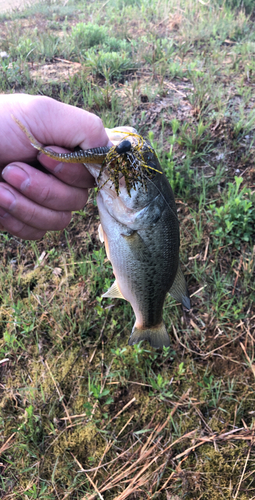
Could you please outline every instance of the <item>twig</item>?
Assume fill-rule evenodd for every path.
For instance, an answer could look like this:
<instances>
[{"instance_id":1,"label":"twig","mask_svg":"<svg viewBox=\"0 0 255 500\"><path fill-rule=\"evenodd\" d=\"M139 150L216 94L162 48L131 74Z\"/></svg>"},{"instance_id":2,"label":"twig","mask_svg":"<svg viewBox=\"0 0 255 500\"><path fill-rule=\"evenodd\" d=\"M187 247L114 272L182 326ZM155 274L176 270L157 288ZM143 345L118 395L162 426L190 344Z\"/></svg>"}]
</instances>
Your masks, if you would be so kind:
<instances>
[{"instance_id":1,"label":"twig","mask_svg":"<svg viewBox=\"0 0 255 500\"><path fill-rule=\"evenodd\" d=\"M13 443L10 443L11 440L15 437L16 433L17 432L14 432L1 447L0 450L0 457L2 453L12 446ZM9 443L11 444L8 444Z\"/></svg>"},{"instance_id":2,"label":"twig","mask_svg":"<svg viewBox=\"0 0 255 500\"><path fill-rule=\"evenodd\" d=\"M9 360L9 358L5 358L1 360L0 361L0 365L8 362Z\"/></svg>"},{"instance_id":3,"label":"twig","mask_svg":"<svg viewBox=\"0 0 255 500\"><path fill-rule=\"evenodd\" d=\"M70 424L72 424L70 416L68 411L65 405L64 400L63 401L64 396L60 389L59 389L57 384L55 380L48 364L47 360L45 360L45 364L48 370L54 384L60 399L65 411Z\"/></svg>"},{"instance_id":4,"label":"twig","mask_svg":"<svg viewBox=\"0 0 255 500\"><path fill-rule=\"evenodd\" d=\"M192 294L191 293L190 298L196 295L206 287L208 285L205 285L199 289Z\"/></svg>"},{"instance_id":5,"label":"twig","mask_svg":"<svg viewBox=\"0 0 255 500\"><path fill-rule=\"evenodd\" d=\"M105 7L109 2L111 0L107 0L100 8L97 13L97 16L101 11L101 10L105 8Z\"/></svg>"},{"instance_id":6,"label":"twig","mask_svg":"<svg viewBox=\"0 0 255 500\"><path fill-rule=\"evenodd\" d=\"M236 276L233 289L232 292L232 296L234 295L235 291L235 290L239 276L243 261L243 257L241 254L240 260L236 274Z\"/></svg>"},{"instance_id":7,"label":"twig","mask_svg":"<svg viewBox=\"0 0 255 500\"><path fill-rule=\"evenodd\" d=\"M101 465L90 469L85 469L81 468L81 472L93 472L99 469L107 466L113 463L117 460L123 456L129 451L137 444L135 443L133 443L129 448L116 457L112 460Z\"/></svg>"},{"instance_id":8,"label":"twig","mask_svg":"<svg viewBox=\"0 0 255 500\"><path fill-rule=\"evenodd\" d=\"M62 58L54 57L54 60L57 61L67 63L73 65L74 65L74 62L69 60L64 59ZM75 65L80 67L82 66L81 63L75 62Z\"/></svg>"},{"instance_id":9,"label":"twig","mask_svg":"<svg viewBox=\"0 0 255 500\"><path fill-rule=\"evenodd\" d=\"M101 494L96 485L87 473L86 474L85 472L86 476L96 491L100 499L100 500L104 500L103 496Z\"/></svg>"},{"instance_id":10,"label":"twig","mask_svg":"<svg viewBox=\"0 0 255 500\"><path fill-rule=\"evenodd\" d=\"M205 251L203 259L204 263L205 262L207 257L209 245L210 240L209 236L207 239Z\"/></svg>"},{"instance_id":11,"label":"twig","mask_svg":"<svg viewBox=\"0 0 255 500\"><path fill-rule=\"evenodd\" d=\"M246 349L242 342L240 342L241 347L244 352L246 358L250 365L250 367L255 378L255 365L252 361L247 353Z\"/></svg>"},{"instance_id":12,"label":"twig","mask_svg":"<svg viewBox=\"0 0 255 500\"><path fill-rule=\"evenodd\" d=\"M252 443L251 444L249 448L248 452L244 466L240 480L235 494L234 499L235 500L237 499L240 488L245 472L250 455Z\"/></svg>"},{"instance_id":13,"label":"twig","mask_svg":"<svg viewBox=\"0 0 255 500\"><path fill-rule=\"evenodd\" d=\"M182 97L187 98L187 95L177 89L175 85L172 83L164 81L163 83L169 88L180 94Z\"/></svg>"},{"instance_id":14,"label":"twig","mask_svg":"<svg viewBox=\"0 0 255 500\"><path fill-rule=\"evenodd\" d=\"M100 467L101 467L102 462L106 454L117 440L120 435L130 422L133 418L134 416L133 414L122 428L120 432L118 434L116 438L112 441L108 443L105 449L101 458L98 466L93 477L93 481L94 480Z\"/></svg>"},{"instance_id":15,"label":"twig","mask_svg":"<svg viewBox=\"0 0 255 500\"><path fill-rule=\"evenodd\" d=\"M108 425L114 420L122 413L133 403L137 400L136 399L134 396L117 414L113 417L111 419L107 424ZM103 431L106 426L106 425L102 428Z\"/></svg>"}]
</instances>

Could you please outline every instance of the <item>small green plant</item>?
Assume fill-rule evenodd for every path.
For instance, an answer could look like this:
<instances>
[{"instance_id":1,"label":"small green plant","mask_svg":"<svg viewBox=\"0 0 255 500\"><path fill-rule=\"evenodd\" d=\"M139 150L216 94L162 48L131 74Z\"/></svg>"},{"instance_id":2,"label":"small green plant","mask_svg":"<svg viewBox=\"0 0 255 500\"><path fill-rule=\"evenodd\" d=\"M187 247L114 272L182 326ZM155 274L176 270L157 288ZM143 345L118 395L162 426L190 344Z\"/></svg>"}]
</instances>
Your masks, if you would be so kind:
<instances>
[{"instance_id":1,"label":"small green plant","mask_svg":"<svg viewBox=\"0 0 255 500\"><path fill-rule=\"evenodd\" d=\"M158 375L153 377L149 377L149 381L151 385L154 390L149 393L151 396L155 396L155 392L159 393L158 398L162 401L173 396L173 392L170 388L172 380L164 379L160 373Z\"/></svg>"},{"instance_id":2,"label":"small green plant","mask_svg":"<svg viewBox=\"0 0 255 500\"><path fill-rule=\"evenodd\" d=\"M59 55L59 50L60 38L54 34L53 34L49 32L41 33L38 37L38 52L41 57L51 59L56 56Z\"/></svg>"},{"instance_id":3,"label":"small green plant","mask_svg":"<svg viewBox=\"0 0 255 500\"><path fill-rule=\"evenodd\" d=\"M106 52L102 51L96 52L93 49L86 52L86 63L91 69L92 73L100 76L104 76L108 82L114 80L112 79L117 79L127 72L133 70L137 67L137 64L131 59L129 54L123 51L121 52Z\"/></svg>"},{"instance_id":4,"label":"small green plant","mask_svg":"<svg viewBox=\"0 0 255 500\"><path fill-rule=\"evenodd\" d=\"M218 245L225 245L233 244L236 248L240 248L241 244L250 241L255 232L255 224L254 195L252 195L251 190L244 186L240 191L240 186L244 178L235 176L235 184L231 183L228 183L228 189L225 198L225 203L218 207L216 203L210 204L209 214L214 216L216 229L212 232Z\"/></svg>"},{"instance_id":5,"label":"small green plant","mask_svg":"<svg viewBox=\"0 0 255 500\"><path fill-rule=\"evenodd\" d=\"M16 335L9 333L6 329L3 334L3 339L7 348L11 348L12 349L17 341Z\"/></svg>"},{"instance_id":6,"label":"small green plant","mask_svg":"<svg viewBox=\"0 0 255 500\"><path fill-rule=\"evenodd\" d=\"M207 130L208 130L208 124L204 124L201 119L195 128L190 129L188 124L184 124L181 130L178 138L178 142L181 147L187 148L187 152L191 155L193 159L196 157L200 157L203 155L208 154L211 150L212 142L210 134Z\"/></svg>"},{"instance_id":7,"label":"small green plant","mask_svg":"<svg viewBox=\"0 0 255 500\"><path fill-rule=\"evenodd\" d=\"M254 0L217 0L218 3L221 7L224 3L228 8L233 9L244 9L247 14L251 14L254 10Z\"/></svg>"},{"instance_id":8,"label":"small green plant","mask_svg":"<svg viewBox=\"0 0 255 500\"><path fill-rule=\"evenodd\" d=\"M112 397L110 395L110 390L106 388L102 388L100 384L94 383L94 381L91 381L90 376L88 378L88 388L89 400L83 404L84 408L88 417L91 417L93 410L93 401L91 401L91 399L95 399L99 404L101 411L103 411L105 406L110 404L114 401ZM108 417L108 413L103 413L103 415L106 419Z\"/></svg>"},{"instance_id":9,"label":"small green plant","mask_svg":"<svg viewBox=\"0 0 255 500\"><path fill-rule=\"evenodd\" d=\"M99 400L106 396L110 393L110 391L109 389L105 389L101 390L101 388L100 384L95 385L91 383L90 386L90 395L93 395L94 398L98 400ZM105 402L105 404L110 404L113 400L110 396Z\"/></svg>"},{"instance_id":10,"label":"small green plant","mask_svg":"<svg viewBox=\"0 0 255 500\"><path fill-rule=\"evenodd\" d=\"M29 405L25 410L24 417L24 421L20 426L18 429L18 432L28 439L29 440L30 440L36 445L43 442L43 431L41 421L41 419L39 415L35 415L33 405Z\"/></svg>"},{"instance_id":11,"label":"small green plant","mask_svg":"<svg viewBox=\"0 0 255 500\"><path fill-rule=\"evenodd\" d=\"M178 137L177 133L179 129L180 125L179 121L176 119L171 120L172 131L172 135L168 139L170 146L170 150L165 153L160 152L157 144L154 140L153 132L149 132L149 140L155 150L157 151L161 165L167 177L175 195L187 196L189 194L191 185L191 180L194 174L193 170L190 168L191 160L189 156L184 159L181 165L177 165L174 156L174 147L178 141Z\"/></svg>"},{"instance_id":12,"label":"small green plant","mask_svg":"<svg viewBox=\"0 0 255 500\"><path fill-rule=\"evenodd\" d=\"M119 39L115 37L107 37L103 44L102 48L107 52L112 52L110 51L117 52L122 52L120 51L130 52L133 45L133 47L137 44L133 41L131 46L131 43L124 39Z\"/></svg>"},{"instance_id":13,"label":"small green plant","mask_svg":"<svg viewBox=\"0 0 255 500\"><path fill-rule=\"evenodd\" d=\"M8 58L6 59L0 59L0 77L2 90L5 90L11 87L15 86L19 86L23 83L24 79L23 65L21 61L10 62Z\"/></svg>"},{"instance_id":14,"label":"small green plant","mask_svg":"<svg viewBox=\"0 0 255 500\"><path fill-rule=\"evenodd\" d=\"M184 366L184 362L181 362L178 367L177 378L179 381L185 378L184 376L186 371L185 367Z\"/></svg>"},{"instance_id":15,"label":"small green plant","mask_svg":"<svg viewBox=\"0 0 255 500\"><path fill-rule=\"evenodd\" d=\"M253 109L247 116L242 112L240 118L234 126L234 128L233 132L235 137L241 139L248 134L255 130L255 113Z\"/></svg>"},{"instance_id":16,"label":"small green plant","mask_svg":"<svg viewBox=\"0 0 255 500\"><path fill-rule=\"evenodd\" d=\"M75 44L80 50L85 49L96 46L105 42L107 38L107 28L104 26L99 26L98 24L88 23L87 24L83 23L79 23L72 28L72 32L71 36L73 37Z\"/></svg>"},{"instance_id":17,"label":"small green plant","mask_svg":"<svg viewBox=\"0 0 255 500\"><path fill-rule=\"evenodd\" d=\"M36 486L36 484L32 484L34 485L28 490L26 490L25 498L32 499L48 500L52 500L53 498L53 496L47 492L48 488L48 484L44 482L43 482L42 486Z\"/></svg>"},{"instance_id":18,"label":"small green plant","mask_svg":"<svg viewBox=\"0 0 255 500\"><path fill-rule=\"evenodd\" d=\"M219 401L221 393L221 388L222 382L221 380L215 381L214 378L213 374L212 374L208 376L205 372L202 382L198 382L198 386L202 389L202 397L209 402L209 406L213 406L216 407Z\"/></svg>"},{"instance_id":19,"label":"small green plant","mask_svg":"<svg viewBox=\"0 0 255 500\"><path fill-rule=\"evenodd\" d=\"M33 41L29 38L21 38L18 45L17 46L17 53L22 57L28 59L26 60L30 60L33 52L35 49L36 45L34 41Z\"/></svg>"}]
</instances>

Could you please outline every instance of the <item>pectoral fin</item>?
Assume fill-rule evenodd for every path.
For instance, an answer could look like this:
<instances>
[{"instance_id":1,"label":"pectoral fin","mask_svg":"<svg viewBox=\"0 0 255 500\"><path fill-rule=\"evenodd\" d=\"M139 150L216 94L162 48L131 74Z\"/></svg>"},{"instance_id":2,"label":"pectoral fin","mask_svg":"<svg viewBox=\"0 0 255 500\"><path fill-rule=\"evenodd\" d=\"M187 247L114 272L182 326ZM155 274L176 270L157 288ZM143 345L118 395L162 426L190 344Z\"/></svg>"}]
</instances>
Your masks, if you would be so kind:
<instances>
[{"instance_id":1,"label":"pectoral fin","mask_svg":"<svg viewBox=\"0 0 255 500\"><path fill-rule=\"evenodd\" d=\"M177 301L182 303L185 308L190 309L190 300L187 285L179 263L177 273L174 282L169 291L170 295Z\"/></svg>"},{"instance_id":2,"label":"pectoral fin","mask_svg":"<svg viewBox=\"0 0 255 500\"><path fill-rule=\"evenodd\" d=\"M125 298L120 291L116 279L110 288L109 288L107 292L102 295L103 298L120 298L126 300Z\"/></svg>"},{"instance_id":3,"label":"pectoral fin","mask_svg":"<svg viewBox=\"0 0 255 500\"><path fill-rule=\"evenodd\" d=\"M104 235L103 231L102 226L103 225L99 224L98 229L98 233L100 242L103 243L104 243Z\"/></svg>"},{"instance_id":4,"label":"pectoral fin","mask_svg":"<svg viewBox=\"0 0 255 500\"><path fill-rule=\"evenodd\" d=\"M137 231L133 231L130 235L121 234L121 235L125 240L129 247L135 260L141 261L143 262L145 258L145 256L151 255L150 250L148 249L139 233Z\"/></svg>"}]
</instances>

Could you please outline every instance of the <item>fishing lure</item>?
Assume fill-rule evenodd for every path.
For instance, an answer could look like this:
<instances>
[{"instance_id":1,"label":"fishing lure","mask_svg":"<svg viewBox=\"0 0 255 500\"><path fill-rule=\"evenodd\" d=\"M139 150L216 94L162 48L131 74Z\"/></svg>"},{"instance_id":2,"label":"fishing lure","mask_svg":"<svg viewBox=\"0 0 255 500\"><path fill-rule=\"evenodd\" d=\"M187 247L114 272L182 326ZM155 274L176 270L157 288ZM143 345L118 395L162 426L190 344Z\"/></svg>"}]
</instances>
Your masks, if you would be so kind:
<instances>
[{"instance_id":1,"label":"fishing lure","mask_svg":"<svg viewBox=\"0 0 255 500\"><path fill-rule=\"evenodd\" d=\"M124 177L128 194L131 196L131 188L136 190L138 185L142 185L147 190L147 180L155 176L155 172L161 174L163 173L148 164L145 159L145 154L151 153L155 155L155 151L151 147L140 135L129 132L117 146L92 148L84 150L80 149L70 153L57 153L52 150L41 145L20 121L16 117L11 116L25 134L29 140L32 146L47 156L55 160L70 163L87 163L91 164L95 163L101 165L98 181L99 183L103 172L106 168L108 171L108 177L104 184L98 186L99 191L105 184L105 183L111 181L116 191L119 196L119 181L122 176ZM136 145L132 145L130 141L125 137L134 136Z\"/></svg>"}]
</instances>

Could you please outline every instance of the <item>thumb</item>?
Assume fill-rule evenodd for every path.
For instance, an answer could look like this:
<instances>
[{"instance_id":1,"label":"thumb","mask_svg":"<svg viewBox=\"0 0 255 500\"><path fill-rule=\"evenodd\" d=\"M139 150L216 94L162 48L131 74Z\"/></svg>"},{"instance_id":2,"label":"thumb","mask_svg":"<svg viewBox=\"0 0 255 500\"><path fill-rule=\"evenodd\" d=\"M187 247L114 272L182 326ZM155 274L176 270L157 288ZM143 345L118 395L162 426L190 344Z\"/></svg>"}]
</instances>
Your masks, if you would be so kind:
<instances>
[{"instance_id":1,"label":"thumb","mask_svg":"<svg viewBox=\"0 0 255 500\"><path fill-rule=\"evenodd\" d=\"M103 146L107 145L109 140L102 122L100 118L94 114L76 107L63 103L57 101L48 97L40 96L36 96L26 101L26 117L30 116L29 124L29 128L38 141L45 145L54 144L68 148L72 148L78 145L83 149Z\"/></svg>"}]
</instances>

